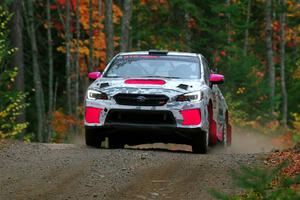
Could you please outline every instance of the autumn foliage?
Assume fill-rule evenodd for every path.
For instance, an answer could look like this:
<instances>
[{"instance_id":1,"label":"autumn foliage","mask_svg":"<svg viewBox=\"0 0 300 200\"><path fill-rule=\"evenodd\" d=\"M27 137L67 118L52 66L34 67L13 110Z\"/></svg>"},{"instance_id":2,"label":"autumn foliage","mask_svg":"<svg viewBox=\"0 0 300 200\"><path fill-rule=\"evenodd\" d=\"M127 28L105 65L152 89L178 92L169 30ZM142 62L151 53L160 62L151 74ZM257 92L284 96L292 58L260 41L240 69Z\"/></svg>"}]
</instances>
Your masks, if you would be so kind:
<instances>
[{"instance_id":1,"label":"autumn foliage","mask_svg":"<svg viewBox=\"0 0 300 200\"><path fill-rule=\"evenodd\" d=\"M52 142L64 142L64 141L67 137L68 134L72 131L72 127L73 127L76 125L80 125L76 119L72 116L65 115L62 111L61 111L58 110L53 113L53 119L51 122L52 128L55 133L54 141Z\"/></svg>"},{"instance_id":2,"label":"autumn foliage","mask_svg":"<svg viewBox=\"0 0 300 200\"><path fill-rule=\"evenodd\" d=\"M93 0L92 2L93 10L92 15L94 24L90 25L89 14L89 0L82 0L79 5L80 23L80 30L76 30L75 26L75 22L73 19L71 24L70 31L75 34L76 31L80 31L81 36L80 40L73 38L71 42L71 53L75 54L77 51L77 46L79 46L79 58L80 72L81 76L86 75L87 71L88 62L90 53L89 44L89 29L91 25L93 28L93 54L95 66L94 65L94 70L103 70L107 61L106 60L106 49L104 27L104 12L105 14L104 5L104 0L101 4L101 9L99 6L99 0ZM119 24L122 16L122 12L120 8L115 4L113 4L113 23ZM58 35L64 38L64 30L62 26L63 22L57 22L53 24L57 31ZM66 0L57 0L56 4L52 5L53 8L58 9L65 9ZM68 2L70 3L72 8L72 15L76 17L76 0L73 0ZM56 48L60 52L65 53L66 51L65 46L60 46ZM118 46L120 37L114 37L115 44L113 45Z\"/></svg>"},{"instance_id":3,"label":"autumn foliage","mask_svg":"<svg viewBox=\"0 0 300 200\"><path fill-rule=\"evenodd\" d=\"M300 143L299 143L293 147L283 151L274 152L268 155L267 159L266 160L266 164L270 165L271 166L275 166L285 161L289 161L289 165L283 169L284 174L288 175L289 176L294 176L299 174L300 172Z\"/></svg>"}]
</instances>

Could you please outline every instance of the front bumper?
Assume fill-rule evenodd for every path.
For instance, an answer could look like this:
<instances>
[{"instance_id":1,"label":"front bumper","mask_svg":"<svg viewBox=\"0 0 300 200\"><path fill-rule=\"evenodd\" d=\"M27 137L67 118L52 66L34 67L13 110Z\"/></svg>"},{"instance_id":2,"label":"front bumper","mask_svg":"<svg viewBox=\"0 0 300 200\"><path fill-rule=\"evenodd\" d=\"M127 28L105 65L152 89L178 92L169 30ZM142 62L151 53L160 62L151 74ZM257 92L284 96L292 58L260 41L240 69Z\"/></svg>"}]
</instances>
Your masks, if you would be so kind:
<instances>
[{"instance_id":1,"label":"front bumper","mask_svg":"<svg viewBox=\"0 0 300 200\"><path fill-rule=\"evenodd\" d=\"M168 103L163 106L133 106L119 105L110 100L91 100L87 99L85 103L85 120L84 122L86 127L126 127L137 128L141 127L152 128L156 127L161 128L200 129L206 131L208 128L208 117L207 107L203 101L197 102L172 102Z\"/></svg>"}]
</instances>

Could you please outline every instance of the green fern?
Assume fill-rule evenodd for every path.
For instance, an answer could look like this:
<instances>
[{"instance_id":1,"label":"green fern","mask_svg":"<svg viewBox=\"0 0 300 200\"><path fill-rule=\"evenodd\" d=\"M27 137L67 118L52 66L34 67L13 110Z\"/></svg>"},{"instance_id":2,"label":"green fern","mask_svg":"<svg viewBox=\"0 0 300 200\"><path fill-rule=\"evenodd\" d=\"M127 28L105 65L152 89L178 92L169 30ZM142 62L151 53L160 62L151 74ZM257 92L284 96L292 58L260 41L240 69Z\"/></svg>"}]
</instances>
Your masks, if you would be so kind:
<instances>
[{"instance_id":1,"label":"green fern","mask_svg":"<svg viewBox=\"0 0 300 200\"><path fill-rule=\"evenodd\" d=\"M209 191L211 195L217 199L222 200L291 200L300 199L300 195L299 191L296 191L290 188L292 185L300 183L300 175L293 177L287 177L281 173L284 168L288 166L288 162L284 162L272 169L269 169L265 167L256 167L252 168L244 166L241 166L239 171L232 171L230 173L236 187L242 189L243 194L235 195L228 194L212 189ZM273 184L275 180L276 184Z\"/></svg>"}]
</instances>

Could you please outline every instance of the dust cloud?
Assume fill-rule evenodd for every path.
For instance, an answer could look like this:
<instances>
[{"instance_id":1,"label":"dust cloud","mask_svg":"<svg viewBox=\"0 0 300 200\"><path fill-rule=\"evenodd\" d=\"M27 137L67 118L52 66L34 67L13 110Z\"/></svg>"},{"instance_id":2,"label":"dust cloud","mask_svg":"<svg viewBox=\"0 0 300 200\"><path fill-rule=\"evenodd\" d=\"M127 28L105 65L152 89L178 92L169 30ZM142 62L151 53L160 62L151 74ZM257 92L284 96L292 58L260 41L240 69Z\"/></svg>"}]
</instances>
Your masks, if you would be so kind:
<instances>
[{"instance_id":1,"label":"dust cloud","mask_svg":"<svg viewBox=\"0 0 300 200\"><path fill-rule=\"evenodd\" d=\"M85 143L84 134L77 134L73 136L70 141L71 144L84 145Z\"/></svg>"},{"instance_id":2,"label":"dust cloud","mask_svg":"<svg viewBox=\"0 0 300 200\"><path fill-rule=\"evenodd\" d=\"M232 144L229 148L220 150L222 149L217 148L215 151L216 152L224 151L230 153L262 153L269 152L275 149L281 149L281 147L275 146L272 141L273 141L273 137L269 135L264 134L254 129L248 129L233 127L233 131Z\"/></svg>"},{"instance_id":3,"label":"dust cloud","mask_svg":"<svg viewBox=\"0 0 300 200\"><path fill-rule=\"evenodd\" d=\"M282 149L279 147L274 145L272 141L273 141L273 137L264 134L254 129L248 129L233 127L232 145L226 149L220 145L213 146L209 150L209 154L229 153L229 154L233 153L234 154L261 153L269 152L275 149ZM157 143L155 144L150 144L133 146L128 148L139 149L152 149L165 150L179 152L191 152L192 150L191 145L168 144Z\"/></svg>"}]
</instances>

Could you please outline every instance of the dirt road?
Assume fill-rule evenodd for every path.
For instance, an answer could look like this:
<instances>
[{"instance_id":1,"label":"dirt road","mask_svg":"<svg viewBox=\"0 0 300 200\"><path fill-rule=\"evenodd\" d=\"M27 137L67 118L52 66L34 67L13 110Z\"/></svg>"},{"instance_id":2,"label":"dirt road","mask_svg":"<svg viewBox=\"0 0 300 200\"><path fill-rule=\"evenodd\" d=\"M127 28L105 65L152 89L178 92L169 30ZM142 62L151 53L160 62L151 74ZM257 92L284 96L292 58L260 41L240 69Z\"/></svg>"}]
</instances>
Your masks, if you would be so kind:
<instances>
[{"instance_id":1,"label":"dirt road","mask_svg":"<svg viewBox=\"0 0 300 200\"><path fill-rule=\"evenodd\" d=\"M231 180L228 174L228 170L238 168L239 164L251 165L258 162L257 158L261 154L249 153L234 153L232 149L227 151L219 150L212 150L206 155L198 155L188 152L188 147L182 147L180 151L125 149L117 150L99 149L89 148L82 144L41 144L33 143L27 144L14 142L0 149L0 200L14 199L18 200L29 199L181 199L213 199L207 192L207 188L215 188L229 192L234 192L231 185Z\"/></svg>"}]
</instances>

